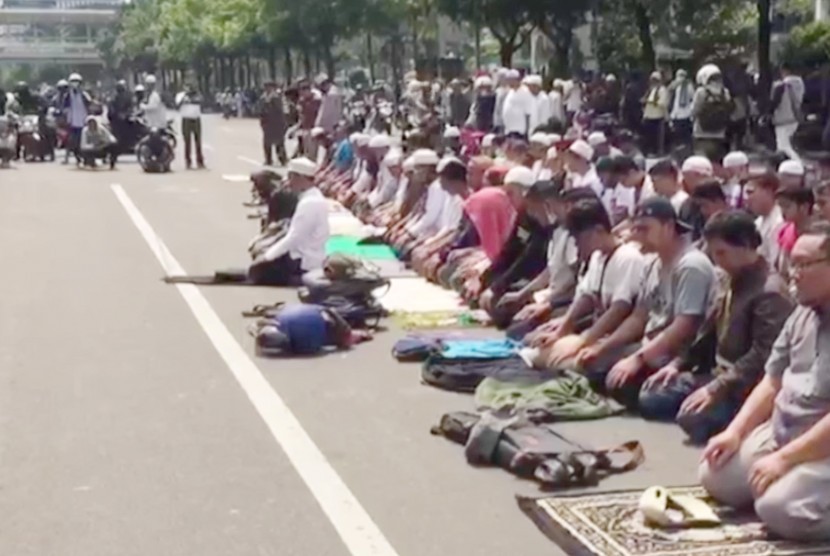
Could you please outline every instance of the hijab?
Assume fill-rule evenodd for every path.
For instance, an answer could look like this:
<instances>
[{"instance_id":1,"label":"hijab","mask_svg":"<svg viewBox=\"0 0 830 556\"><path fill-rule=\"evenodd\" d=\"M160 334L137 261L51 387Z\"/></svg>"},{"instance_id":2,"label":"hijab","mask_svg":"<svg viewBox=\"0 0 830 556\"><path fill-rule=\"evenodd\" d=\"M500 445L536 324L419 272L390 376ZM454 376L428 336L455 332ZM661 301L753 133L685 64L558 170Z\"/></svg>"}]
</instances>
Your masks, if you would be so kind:
<instances>
[{"instance_id":1,"label":"hijab","mask_svg":"<svg viewBox=\"0 0 830 556\"><path fill-rule=\"evenodd\" d=\"M498 257L504 245L512 232L516 218L516 212L505 191L497 187L488 187L472 194L464 203L464 211L475 227L479 237L482 249L491 261Z\"/></svg>"}]
</instances>

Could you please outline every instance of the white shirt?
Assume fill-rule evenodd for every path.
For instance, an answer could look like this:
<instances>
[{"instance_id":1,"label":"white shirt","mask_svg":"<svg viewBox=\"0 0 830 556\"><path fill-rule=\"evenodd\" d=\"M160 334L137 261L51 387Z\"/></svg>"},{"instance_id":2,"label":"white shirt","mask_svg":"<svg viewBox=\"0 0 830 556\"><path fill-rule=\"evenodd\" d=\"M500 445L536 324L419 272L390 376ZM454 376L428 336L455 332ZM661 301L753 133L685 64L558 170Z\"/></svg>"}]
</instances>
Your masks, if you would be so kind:
<instances>
[{"instance_id":1,"label":"white shirt","mask_svg":"<svg viewBox=\"0 0 830 556\"><path fill-rule=\"evenodd\" d=\"M688 82L684 82L676 87L674 91L673 106L671 107L670 118L673 120L691 120L693 116L693 100L695 92L694 86ZM685 88L687 91L687 104L684 106L680 106L681 94L681 88Z\"/></svg>"},{"instance_id":2,"label":"white shirt","mask_svg":"<svg viewBox=\"0 0 830 556\"><path fill-rule=\"evenodd\" d=\"M580 85L572 81L567 81L564 92L566 108L568 112L578 112L582 107L583 102L582 95L582 89Z\"/></svg>"},{"instance_id":3,"label":"white shirt","mask_svg":"<svg viewBox=\"0 0 830 556\"><path fill-rule=\"evenodd\" d=\"M141 107L144 112L146 122L149 127L163 129L167 128L167 121L166 108L162 102L160 94L155 90L150 93L146 103L142 104Z\"/></svg>"},{"instance_id":4,"label":"white shirt","mask_svg":"<svg viewBox=\"0 0 830 556\"><path fill-rule=\"evenodd\" d=\"M442 212L440 221L442 233L450 230L457 229L461 221L463 213L463 198L458 195L454 195L447 193L445 203Z\"/></svg>"},{"instance_id":5,"label":"white shirt","mask_svg":"<svg viewBox=\"0 0 830 556\"><path fill-rule=\"evenodd\" d=\"M565 108L564 106L562 94L558 91L554 90L549 93L550 106L552 118L561 123L565 122L566 118Z\"/></svg>"},{"instance_id":6,"label":"white shirt","mask_svg":"<svg viewBox=\"0 0 830 556\"><path fill-rule=\"evenodd\" d=\"M441 228L441 219L446 199L447 194L442 188L438 179L436 179L430 185L427 190L427 196L425 204L425 209L420 218L408 226L408 231L417 238L422 238L432 236L438 233Z\"/></svg>"},{"instance_id":7,"label":"white shirt","mask_svg":"<svg viewBox=\"0 0 830 556\"><path fill-rule=\"evenodd\" d=\"M578 261L578 251L574 240L563 225L555 227L548 246L547 265L549 276L549 289L553 292L563 293L576 282L576 265Z\"/></svg>"},{"instance_id":8,"label":"white shirt","mask_svg":"<svg viewBox=\"0 0 830 556\"><path fill-rule=\"evenodd\" d=\"M505 134L512 133L518 133L526 136L528 132L528 120L531 119L535 109L535 103L534 98L526 86L520 86L519 88L510 90L507 94L505 99L502 113L503 123Z\"/></svg>"},{"instance_id":9,"label":"white shirt","mask_svg":"<svg viewBox=\"0 0 830 556\"><path fill-rule=\"evenodd\" d=\"M722 187L727 202L731 208L738 208L742 205L743 187L738 181L724 183Z\"/></svg>"},{"instance_id":10,"label":"white shirt","mask_svg":"<svg viewBox=\"0 0 830 556\"><path fill-rule=\"evenodd\" d=\"M640 289L646 264L645 258L635 244L625 243L615 249L609 260L607 256L596 250L590 257L587 270L577 287L576 296L589 295L593 296L600 302L600 312L606 312L614 302L622 301L634 306Z\"/></svg>"},{"instance_id":11,"label":"white shirt","mask_svg":"<svg viewBox=\"0 0 830 556\"><path fill-rule=\"evenodd\" d=\"M780 247L778 243L778 235L784 224L784 220L779 206L776 204L768 216L759 216L756 220L756 226L762 238L762 243L759 249L759 253L763 255L765 259L770 265L774 265L779 257L780 251Z\"/></svg>"},{"instance_id":12,"label":"white shirt","mask_svg":"<svg viewBox=\"0 0 830 556\"><path fill-rule=\"evenodd\" d=\"M585 174L581 175L575 173L571 173L571 183L573 188L584 187L589 187L594 190L598 197L602 196L604 188L593 164L591 164L589 169Z\"/></svg>"},{"instance_id":13,"label":"white shirt","mask_svg":"<svg viewBox=\"0 0 830 556\"><path fill-rule=\"evenodd\" d=\"M637 198L637 192L635 188L627 188L620 186L625 191L619 191L617 199L618 205L623 206L627 209L628 217L633 216L636 206L645 200L656 195L654 188L653 181L650 175L646 175L639 192L639 198Z\"/></svg>"},{"instance_id":14,"label":"white shirt","mask_svg":"<svg viewBox=\"0 0 830 556\"><path fill-rule=\"evenodd\" d=\"M678 213L685 202L689 198L689 194L683 189L679 189L670 199L671 204Z\"/></svg>"},{"instance_id":15,"label":"white shirt","mask_svg":"<svg viewBox=\"0 0 830 556\"><path fill-rule=\"evenodd\" d=\"M535 181L549 180L553 177L553 173L551 169L544 166L544 161L538 160L534 162L532 169Z\"/></svg>"},{"instance_id":16,"label":"white shirt","mask_svg":"<svg viewBox=\"0 0 830 556\"><path fill-rule=\"evenodd\" d=\"M372 186L374 181L366 166L365 161L363 161L359 169L355 180L350 189L354 194L361 194L369 190Z\"/></svg>"},{"instance_id":17,"label":"white shirt","mask_svg":"<svg viewBox=\"0 0 830 556\"><path fill-rule=\"evenodd\" d=\"M540 126L548 124L551 119L552 115L550 100L547 94L541 92L535 96L531 94L533 101L533 110L531 114L529 132L531 133Z\"/></svg>"},{"instance_id":18,"label":"white shirt","mask_svg":"<svg viewBox=\"0 0 830 556\"><path fill-rule=\"evenodd\" d=\"M409 178L405 175L403 175L398 186L394 199L395 209L398 210L402 207L409 184Z\"/></svg>"},{"instance_id":19,"label":"white shirt","mask_svg":"<svg viewBox=\"0 0 830 556\"><path fill-rule=\"evenodd\" d=\"M393 176L388 167L388 165L385 161L380 164L378 176L378 186L369 194L368 201L371 208L375 208L379 206L387 203L396 197L399 181Z\"/></svg>"},{"instance_id":20,"label":"white shirt","mask_svg":"<svg viewBox=\"0 0 830 556\"><path fill-rule=\"evenodd\" d=\"M316 270L322 267L325 256L326 244L330 234L328 217L329 211L329 203L318 188L313 187L300 194L295 212L291 219L286 236L267 250L264 255L265 260L273 261L287 253L292 259L300 259L302 271Z\"/></svg>"},{"instance_id":21,"label":"white shirt","mask_svg":"<svg viewBox=\"0 0 830 556\"><path fill-rule=\"evenodd\" d=\"M70 127L75 128L83 128L85 125L88 112L84 102L84 93L79 89L74 89L69 92L70 97L69 108L69 113Z\"/></svg>"}]
</instances>

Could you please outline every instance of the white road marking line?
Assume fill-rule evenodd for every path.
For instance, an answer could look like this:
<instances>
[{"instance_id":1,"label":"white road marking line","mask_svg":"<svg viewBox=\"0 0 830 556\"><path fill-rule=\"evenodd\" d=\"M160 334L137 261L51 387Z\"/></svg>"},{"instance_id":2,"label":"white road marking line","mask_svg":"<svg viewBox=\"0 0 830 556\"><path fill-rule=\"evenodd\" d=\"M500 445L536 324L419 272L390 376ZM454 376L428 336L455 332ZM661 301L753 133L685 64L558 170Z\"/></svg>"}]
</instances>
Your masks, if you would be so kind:
<instances>
[{"instance_id":1,"label":"white road marking line","mask_svg":"<svg viewBox=\"0 0 830 556\"><path fill-rule=\"evenodd\" d=\"M230 332L197 287L189 284L175 284L178 290L202 328L285 454L316 500L352 556L399 556L378 527L303 428L300 422L265 378L247 353ZM121 186L113 183L111 189L168 276L184 274L184 270Z\"/></svg>"},{"instance_id":2,"label":"white road marking line","mask_svg":"<svg viewBox=\"0 0 830 556\"><path fill-rule=\"evenodd\" d=\"M213 146L208 144L203 144L203 148L207 151L209 151L211 152L215 150Z\"/></svg>"},{"instance_id":3,"label":"white road marking line","mask_svg":"<svg viewBox=\"0 0 830 556\"><path fill-rule=\"evenodd\" d=\"M222 179L232 182L246 182L251 178L247 175L235 175L223 174Z\"/></svg>"},{"instance_id":4,"label":"white road marking line","mask_svg":"<svg viewBox=\"0 0 830 556\"><path fill-rule=\"evenodd\" d=\"M237 156L237 159L244 162L257 166L264 167L264 165L260 162L254 159L239 155L241 156Z\"/></svg>"}]
</instances>

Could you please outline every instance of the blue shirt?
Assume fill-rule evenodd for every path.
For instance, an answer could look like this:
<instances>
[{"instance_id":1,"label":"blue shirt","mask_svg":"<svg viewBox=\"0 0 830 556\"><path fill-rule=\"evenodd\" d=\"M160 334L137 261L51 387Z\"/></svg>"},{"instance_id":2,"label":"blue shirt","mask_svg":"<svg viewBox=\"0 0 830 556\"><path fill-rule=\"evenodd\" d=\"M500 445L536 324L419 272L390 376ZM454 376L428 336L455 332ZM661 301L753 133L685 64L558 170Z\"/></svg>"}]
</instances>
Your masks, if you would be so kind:
<instances>
[{"instance_id":1,"label":"blue shirt","mask_svg":"<svg viewBox=\"0 0 830 556\"><path fill-rule=\"evenodd\" d=\"M309 304L286 305L275 317L280 329L289 339L291 347L291 352L298 354L312 354L320 352L328 343L327 321L324 315L325 309L321 306Z\"/></svg>"},{"instance_id":2,"label":"blue shirt","mask_svg":"<svg viewBox=\"0 0 830 556\"><path fill-rule=\"evenodd\" d=\"M351 143L348 139L344 139L337 145L334 157L334 159L337 169L342 171L346 170L352 166L354 159L354 151Z\"/></svg>"}]
</instances>

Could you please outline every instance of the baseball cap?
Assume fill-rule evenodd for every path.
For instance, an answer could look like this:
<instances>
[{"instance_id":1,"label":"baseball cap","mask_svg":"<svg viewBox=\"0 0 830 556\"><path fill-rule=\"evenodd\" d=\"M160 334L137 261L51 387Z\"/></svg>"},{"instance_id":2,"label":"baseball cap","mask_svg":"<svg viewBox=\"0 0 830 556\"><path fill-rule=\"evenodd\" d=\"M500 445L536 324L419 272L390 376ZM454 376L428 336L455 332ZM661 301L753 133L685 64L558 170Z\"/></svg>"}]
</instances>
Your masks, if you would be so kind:
<instances>
[{"instance_id":1,"label":"baseball cap","mask_svg":"<svg viewBox=\"0 0 830 556\"><path fill-rule=\"evenodd\" d=\"M672 204L668 199L661 197L652 197L642 201L638 207L635 214L635 219L652 218L665 222L674 222L678 233L685 234L692 231L692 227L680 220Z\"/></svg>"}]
</instances>

